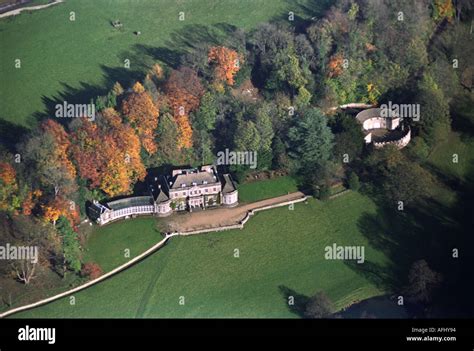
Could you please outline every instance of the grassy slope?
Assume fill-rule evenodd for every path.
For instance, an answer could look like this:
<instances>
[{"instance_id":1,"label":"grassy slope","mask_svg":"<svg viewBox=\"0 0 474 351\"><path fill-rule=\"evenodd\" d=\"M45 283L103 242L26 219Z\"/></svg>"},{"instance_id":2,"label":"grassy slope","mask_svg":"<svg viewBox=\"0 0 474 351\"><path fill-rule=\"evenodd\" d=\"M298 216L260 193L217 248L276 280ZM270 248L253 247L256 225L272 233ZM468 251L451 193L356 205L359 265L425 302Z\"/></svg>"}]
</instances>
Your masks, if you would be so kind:
<instances>
[{"instance_id":1,"label":"grassy slope","mask_svg":"<svg viewBox=\"0 0 474 351\"><path fill-rule=\"evenodd\" d=\"M448 139L444 142L436 146L435 150L431 154L428 161L435 166L446 175L461 179L463 180L466 173L474 160L474 139L462 141L460 134L456 132L451 132ZM453 163L453 155L458 154L458 163Z\"/></svg>"},{"instance_id":2,"label":"grassy slope","mask_svg":"<svg viewBox=\"0 0 474 351\"><path fill-rule=\"evenodd\" d=\"M190 0L177 2L173 0L117 0L112 3L108 0L67 0L64 4L7 19L0 20L0 74L2 82L0 86L0 119L31 127L33 120L32 113L45 111L45 103L55 108L49 99L56 100L61 92L70 103L73 95L80 103L88 103L90 97L105 87L111 87L114 80L130 79L129 72L122 69L125 57L131 60L131 71L139 71L153 60L147 53L136 48L136 44L160 48L151 55L168 61L176 61L174 49L182 50L200 40L214 38L215 24L233 25L249 29L259 23L283 16L290 6L295 12L300 7L285 0ZM120 19L124 26L123 31L119 31L110 26L110 20ZM15 69L14 62L18 57L23 63L21 69ZM178 11L185 11L185 21L178 21ZM76 22L69 21L70 10L76 12ZM142 31L140 36L133 35L133 31Z\"/></svg>"},{"instance_id":3,"label":"grassy slope","mask_svg":"<svg viewBox=\"0 0 474 351\"><path fill-rule=\"evenodd\" d=\"M151 218L139 218L132 221L120 221L109 225L105 227L95 227L89 236L84 254L84 262L94 262L99 263L105 273L128 261L124 254L125 249L130 249L130 258L133 258L160 241L162 237L156 229L156 220ZM45 276L42 276L41 280L34 280L30 286L24 286L12 280L6 280L7 286L2 286L3 290L12 292L12 299L13 307L15 307L31 303L67 290L72 286L76 286L81 284L81 279L71 273L67 274L66 278L62 279L55 273L48 270ZM10 308L0 301L0 311L4 311Z\"/></svg>"},{"instance_id":4,"label":"grassy slope","mask_svg":"<svg viewBox=\"0 0 474 351\"><path fill-rule=\"evenodd\" d=\"M134 220L116 222L104 227L96 227L96 229L89 237L87 244L87 250L84 256L84 262L96 262L101 266L104 272L109 271L127 262L130 259L125 257L125 250L128 249L130 253L130 258L137 256L163 239L156 227L156 220L151 218L138 218Z\"/></svg>"},{"instance_id":5,"label":"grassy slope","mask_svg":"<svg viewBox=\"0 0 474 351\"><path fill-rule=\"evenodd\" d=\"M188 237L173 238L166 247L130 269L106 281L77 294L75 306L70 306L66 298L37 309L18 314L17 317L295 317L286 304L285 290L296 297L300 294L307 296L321 289L326 291L339 308L354 301L381 294L380 290L341 261L329 261L324 259L324 247L333 243L341 245L366 245L366 260L383 265L388 262L381 253L371 249L358 227L358 219L363 213L375 213L375 205L367 198L357 193L350 193L344 196L325 203L314 200L296 206L294 211L282 208L257 214L243 230ZM184 296L186 304L181 307L178 303L179 296ZM232 257L236 247L240 252L240 258Z\"/></svg>"},{"instance_id":6,"label":"grassy slope","mask_svg":"<svg viewBox=\"0 0 474 351\"><path fill-rule=\"evenodd\" d=\"M298 191L297 183L296 180L288 176L280 177L266 180L247 183L242 184L238 186L239 194L239 200L241 203L250 202L254 202L260 200L274 197L282 195L289 193Z\"/></svg>"}]
</instances>

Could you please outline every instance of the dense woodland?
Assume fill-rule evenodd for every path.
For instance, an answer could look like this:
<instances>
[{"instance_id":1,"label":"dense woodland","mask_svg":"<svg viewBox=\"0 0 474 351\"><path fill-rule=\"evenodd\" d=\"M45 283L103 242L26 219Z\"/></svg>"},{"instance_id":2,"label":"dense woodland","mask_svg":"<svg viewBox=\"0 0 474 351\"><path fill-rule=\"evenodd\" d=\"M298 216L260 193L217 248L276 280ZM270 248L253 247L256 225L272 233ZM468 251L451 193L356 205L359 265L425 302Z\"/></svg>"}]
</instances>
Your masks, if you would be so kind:
<instances>
[{"instance_id":1,"label":"dense woodland","mask_svg":"<svg viewBox=\"0 0 474 351\"><path fill-rule=\"evenodd\" d=\"M17 144L14 151L3 149L0 155L0 181L1 241L25 245L39 245L42 249L39 265L12 266L0 261L0 274L6 279L15 279L28 285L49 268L61 275L71 272L84 275L97 275L98 267L82 262L79 222L86 217L85 202L132 194L137 184L145 180L147 169L186 165L195 166L215 162L217 152L227 149L238 151L258 151L257 172L276 170L299 179L302 188L323 200L327 198L329 186L341 180L350 188L363 191L395 210L400 200L408 207L424 199L437 179L420 165L435 145L445 140L450 131L457 104L472 104L472 87L474 47L472 40L472 2L463 0L423 0L419 1L339 0L320 18L295 22L290 20L263 24L251 32L236 29L218 44L199 43L181 58L181 63L174 68L157 61L140 80L129 84L116 82L107 95L97 97L93 102L98 112L94 122L87 118L59 119L53 116L43 121ZM420 104L421 116L419 122L409 121L414 137L408 147L402 151L389 147L377 151L365 146L361 130L353 115L333 108L340 105L354 102L378 105L387 101ZM244 182L252 170L247 166L231 166L230 170L238 182ZM413 296L426 294L415 287L418 283L415 270L411 277ZM419 271L430 269L418 263Z\"/></svg>"}]
</instances>

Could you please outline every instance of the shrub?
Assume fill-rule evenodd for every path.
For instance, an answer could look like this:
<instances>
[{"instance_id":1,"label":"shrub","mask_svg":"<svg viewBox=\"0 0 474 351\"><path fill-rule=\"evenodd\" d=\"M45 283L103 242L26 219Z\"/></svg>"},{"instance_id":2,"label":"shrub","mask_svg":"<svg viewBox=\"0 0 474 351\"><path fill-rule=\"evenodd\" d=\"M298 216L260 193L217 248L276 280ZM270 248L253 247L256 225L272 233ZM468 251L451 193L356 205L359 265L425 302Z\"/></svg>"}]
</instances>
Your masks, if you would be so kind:
<instances>
[{"instance_id":1,"label":"shrub","mask_svg":"<svg viewBox=\"0 0 474 351\"><path fill-rule=\"evenodd\" d=\"M319 187L319 194L318 196L321 201L325 201L325 200L329 199L330 195L330 188L328 185L324 184Z\"/></svg>"},{"instance_id":2,"label":"shrub","mask_svg":"<svg viewBox=\"0 0 474 351\"><path fill-rule=\"evenodd\" d=\"M360 181L358 176L355 172L351 172L348 179L348 184L349 188L355 191L358 191L360 188Z\"/></svg>"},{"instance_id":3,"label":"shrub","mask_svg":"<svg viewBox=\"0 0 474 351\"><path fill-rule=\"evenodd\" d=\"M320 291L315 295L310 298L305 307L304 314L306 318L326 318L330 317L332 309L332 303L328 296L324 292Z\"/></svg>"},{"instance_id":4,"label":"shrub","mask_svg":"<svg viewBox=\"0 0 474 351\"><path fill-rule=\"evenodd\" d=\"M89 277L92 281L93 280L99 277L103 274L103 272L101 268L97 263L89 262L83 265L81 272L81 276L85 277Z\"/></svg>"}]
</instances>

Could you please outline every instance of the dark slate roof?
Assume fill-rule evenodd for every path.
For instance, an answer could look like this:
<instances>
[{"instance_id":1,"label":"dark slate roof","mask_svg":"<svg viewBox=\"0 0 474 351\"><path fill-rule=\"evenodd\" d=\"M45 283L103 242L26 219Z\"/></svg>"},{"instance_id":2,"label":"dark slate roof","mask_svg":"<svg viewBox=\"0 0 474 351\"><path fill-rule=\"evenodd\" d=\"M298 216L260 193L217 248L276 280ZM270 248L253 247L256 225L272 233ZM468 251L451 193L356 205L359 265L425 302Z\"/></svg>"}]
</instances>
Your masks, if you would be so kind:
<instances>
[{"instance_id":1,"label":"dark slate roof","mask_svg":"<svg viewBox=\"0 0 474 351\"><path fill-rule=\"evenodd\" d=\"M172 181L171 189L179 189L183 187L182 184L185 184L185 187L192 187L194 182L197 185L203 185L206 181L208 185L209 184L214 184L219 182L215 173L204 171L199 171L196 170L192 171L188 171L187 173L181 174L176 175L171 181Z\"/></svg>"},{"instance_id":2,"label":"dark slate roof","mask_svg":"<svg viewBox=\"0 0 474 351\"><path fill-rule=\"evenodd\" d=\"M164 202L168 200L169 200L169 196L167 195L163 189L159 189L158 191L158 195L155 199L156 202L159 203Z\"/></svg>"},{"instance_id":3,"label":"dark slate roof","mask_svg":"<svg viewBox=\"0 0 474 351\"><path fill-rule=\"evenodd\" d=\"M109 202L107 202L107 206L113 210L117 210L133 206L143 206L152 205L153 203L151 196L138 196L136 197L131 197L117 200Z\"/></svg>"},{"instance_id":4,"label":"dark slate roof","mask_svg":"<svg viewBox=\"0 0 474 351\"><path fill-rule=\"evenodd\" d=\"M166 178L162 176L158 177L156 177L153 181L149 183L149 190L155 202L159 202L157 203L163 202L169 200L169 196Z\"/></svg>"},{"instance_id":5,"label":"dark slate roof","mask_svg":"<svg viewBox=\"0 0 474 351\"><path fill-rule=\"evenodd\" d=\"M88 214L91 219L95 220L99 219L102 212L101 207L93 203L88 208Z\"/></svg>"},{"instance_id":6,"label":"dark slate roof","mask_svg":"<svg viewBox=\"0 0 474 351\"><path fill-rule=\"evenodd\" d=\"M236 190L236 187L230 175L231 174L225 174L221 177L223 178L223 182L222 193L228 193L232 192Z\"/></svg>"}]
</instances>

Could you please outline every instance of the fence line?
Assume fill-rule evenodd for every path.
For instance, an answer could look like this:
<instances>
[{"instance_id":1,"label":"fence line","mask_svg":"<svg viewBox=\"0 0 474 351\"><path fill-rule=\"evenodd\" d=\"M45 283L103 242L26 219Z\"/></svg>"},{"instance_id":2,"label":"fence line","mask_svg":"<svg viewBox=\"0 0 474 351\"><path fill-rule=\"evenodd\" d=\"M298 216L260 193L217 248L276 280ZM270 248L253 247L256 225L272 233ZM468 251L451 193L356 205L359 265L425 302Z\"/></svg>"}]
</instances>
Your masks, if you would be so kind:
<instances>
[{"instance_id":1,"label":"fence line","mask_svg":"<svg viewBox=\"0 0 474 351\"><path fill-rule=\"evenodd\" d=\"M235 229L243 229L245 224L250 218L252 216L257 212L275 208L289 205L307 200L308 196L304 196L298 199L286 201L281 203L270 205L248 210L244 218L237 224L221 226L191 231L180 232L178 231L171 233L185 236L199 234L213 232L217 232Z\"/></svg>"},{"instance_id":2,"label":"fence line","mask_svg":"<svg viewBox=\"0 0 474 351\"><path fill-rule=\"evenodd\" d=\"M0 314L0 318L3 318L12 314L22 311L26 310L43 305L58 299L62 298L96 284L127 268L132 265L146 257L163 246L169 238L179 234L166 234L164 239L159 242L144 252L126 263L99 277L75 288L71 289L67 291L42 300L37 302L22 306L12 309Z\"/></svg>"},{"instance_id":3,"label":"fence line","mask_svg":"<svg viewBox=\"0 0 474 351\"><path fill-rule=\"evenodd\" d=\"M39 5L27 7L22 7L5 12L2 14L0 14L0 18L5 18L7 17L19 15L21 12L26 11L30 11L37 10L49 7L63 2L65 0L57 0L54 2L48 3L43 5Z\"/></svg>"},{"instance_id":4,"label":"fence line","mask_svg":"<svg viewBox=\"0 0 474 351\"><path fill-rule=\"evenodd\" d=\"M291 200L276 204L270 205L248 210L246 216L237 224L184 232L174 232L165 234L165 238L141 254L122 265L103 275L80 286L74 288L67 291L39 301L37 302L15 308L12 309L0 314L0 318L3 318L13 314L49 303L56 300L67 296L96 284L126 269L161 248L171 237L178 236L186 236L190 235L222 231L236 229L242 229L249 219L257 212L285 206L305 201L310 197L306 195L298 199Z\"/></svg>"}]
</instances>

